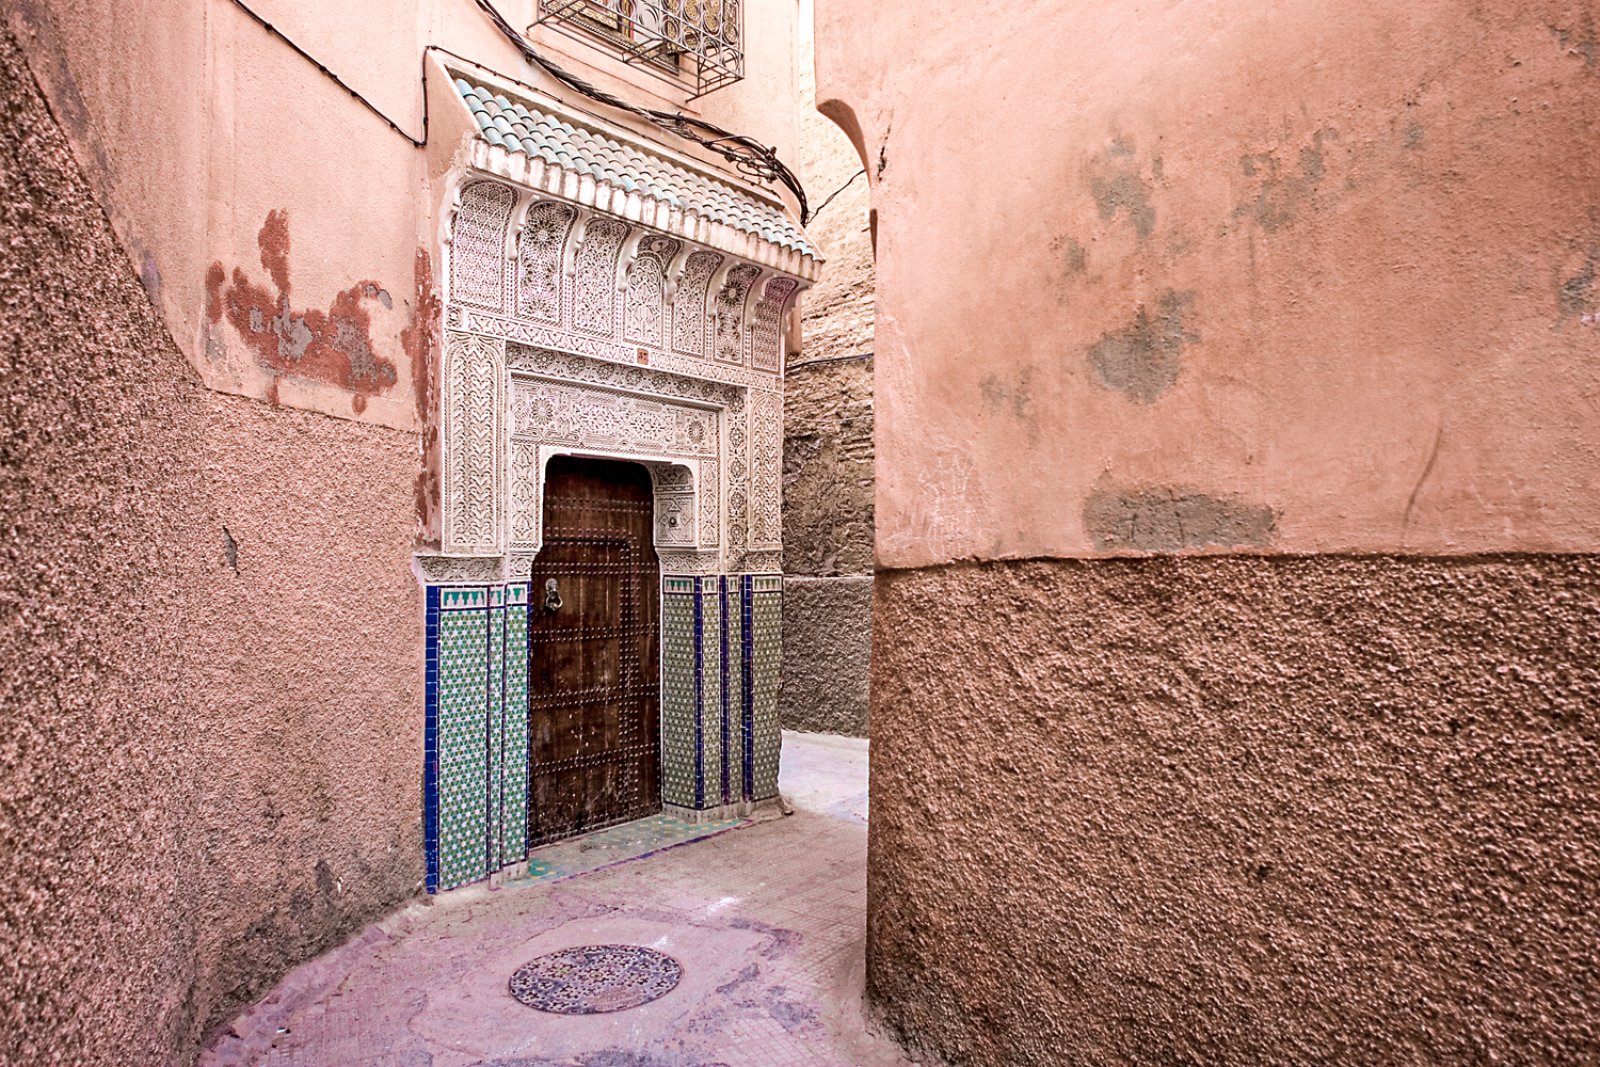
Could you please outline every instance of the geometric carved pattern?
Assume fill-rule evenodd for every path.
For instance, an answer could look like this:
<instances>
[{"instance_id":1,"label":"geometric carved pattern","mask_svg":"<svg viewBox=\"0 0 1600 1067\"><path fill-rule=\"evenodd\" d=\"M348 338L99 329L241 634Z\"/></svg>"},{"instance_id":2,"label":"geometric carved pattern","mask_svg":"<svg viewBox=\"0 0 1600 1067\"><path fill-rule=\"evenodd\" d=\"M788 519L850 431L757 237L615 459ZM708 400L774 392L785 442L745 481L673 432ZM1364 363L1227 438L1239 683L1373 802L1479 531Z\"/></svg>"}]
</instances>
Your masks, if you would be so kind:
<instances>
[{"instance_id":1,"label":"geometric carved pattern","mask_svg":"<svg viewBox=\"0 0 1600 1067\"><path fill-rule=\"evenodd\" d=\"M741 264L729 270L726 281L716 298L715 358L724 362L743 363L743 327L745 303L751 287L761 273L759 268L749 264Z\"/></svg>"},{"instance_id":2,"label":"geometric carved pattern","mask_svg":"<svg viewBox=\"0 0 1600 1067\"><path fill-rule=\"evenodd\" d=\"M716 411L661 400L595 389L584 385L518 377L512 385L511 432L514 438L531 438L545 445L562 445L628 456L644 454L714 458L717 450L718 420Z\"/></svg>"},{"instance_id":3,"label":"geometric carved pattern","mask_svg":"<svg viewBox=\"0 0 1600 1067\"><path fill-rule=\"evenodd\" d=\"M785 305L798 287L798 282L793 278L777 277L768 282L755 309L752 331L752 368L777 372L781 366L781 319Z\"/></svg>"},{"instance_id":4,"label":"geometric carved pattern","mask_svg":"<svg viewBox=\"0 0 1600 1067\"><path fill-rule=\"evenodd\" d=\"M752 439L751 458L751 494L753 502L749 540L752 547L777 547L781 542L781 525L783 398L780 392L754 391L751 398L750 434Z\"/></svg>"},{"instance_id":5,"label":"geometric carved pattern","mask_svg":"<svg viewBox=\"0 0 1600 1067\"><path fill-rule=\"evenodd\" d=\"M539 323L454 304L446 306L445 327L498 338L532 347L562 351L594 360L637 366L647 365L652 369L740 387L774 388L774 372L752 370L742 365L709 362L697 357L646 346L646 359L639 360L639 346L608 337L577 333L565 326ZM569 301L572 285L564 285Z\"/></svg>"},{"instance_id":6,"label":"geometric carved pattern","mask_svg":"<svg viewBox=\"0 0 1600 1067\"><path fill-rule=\"evenodd\" d=\"M480 336L450 332L446 337L444 365L445 397L442 426L446 460L442 503L445 552L494 553L500 548L501 505L500 482L503 454L501 427L504 408L504 367L501 342Z\"/></svg>"},{"instance_id":7,"label":"geometric carved pattern","mask_svg":"<svg viewBox=\"0 0 1600 1067\"><path fill-rule=\"evenodd\" d=\"M666 238L646 237L641 243L629 274L624 304L624 335L626 340L652 346L661 346L664 312L664 288L667 268L681 246L680 242Z\"/></svg>"},{"instance_id":8,"label":"geometric carved pattern","mask_svg":"<svg viewBox=\"0 0 1600 1067\"><path fill-rule=\"evenodd\" d=\"M697 509L699 544L706 546L719 544L722 532L722 472L726 472L730 490L746 485L749 469L744 449L749 391L686 376L591 359L512 343L507 347L507 361L514 375L530 374L568 384L581 383L662 400L693 411L719 407L724 415L708 426L708 443L702 447L689 429L669 446L653 449L659 454L700 459ZM771 462L781 466L781 438L767 440ZM513 467L513 485L521 487L529 467L519 460ZM716 422L726 423L729 452L725 457ZM519 494L537 500L537 488L531 481ZM749 496L740 491L736 502L742 510ZM738 539L728 546L735 552L743 548L744 542ZM519 530L524 522L519 512L514 512ZM730 515L736 501L730 491Z\"/></svg>"},{"instance_id":9,"label":"geometric carved pattern","mask_svg":"<svg viewBox=\"0 0 1600 1067\"><path fill-rule=\"evenodd\" d=\"M512 547L537 550L540 544L540 508L543 484L540 448L577 449L623 458L669 456L698 461L708 480L698 488L688 466L657 464L657 541L662 545L691 546L701 542L715 544L717 523L696 529L697 497L708 518L717 515L721 411L658 395L639 395L568 381L518 376L512 382L509 418L512 439L511 502Z\"/></svg>"},{"instance_id":10,"label":"geometric carved pattern","mask_svg":"<svg viewBox=\"0 0 1600 1067\"><path fill-rule=\"evenodd\" d=\"M460 191L460 205L453 221L450 249L450 300L498 311L503 307L505 251L505 239L515 197L512 189L498 182L474 181Z\"/></svg>"},{"instance_id":11,"label":"geometric carved pattern","mask_svg":"<svg viewBox=\"0 0 1600 1067\"><path fill-rule=\"evenodd\" d=\"M582 242L576 261L576 290L574 304L574 324L579 330L606 336L612 335L617 297L616 271L619 254L630 228L622 223L597 217L591 219L583 231Z\"/></svg>"},{"instance_id":12,"label":"geometric carved pattern","mask_svg":"<svg viewBox=\"0 0 1600 1067\"><path fill-rule=\"evenodd\" d=\"M523 317L554 323L560 322L561 306L562 268L567 239L577 214L575 208L553 201L540 201L531 208L519 239L519 258L517 286L517 312Z\"/></svg>"},{"instance_id":13,"label":"geometric carved pattern","mask_svg":"<svg viewBox=\"0 0 1600 1067\"><path fill-rule=\"evenodd\" d=\"M722 263L722 257L712 252L698 251L688 255L673 305L673 348L682 353L694 356L705 356L707 341L706 306L709 286L713 275Z\"/></svg>"}]
</instances>

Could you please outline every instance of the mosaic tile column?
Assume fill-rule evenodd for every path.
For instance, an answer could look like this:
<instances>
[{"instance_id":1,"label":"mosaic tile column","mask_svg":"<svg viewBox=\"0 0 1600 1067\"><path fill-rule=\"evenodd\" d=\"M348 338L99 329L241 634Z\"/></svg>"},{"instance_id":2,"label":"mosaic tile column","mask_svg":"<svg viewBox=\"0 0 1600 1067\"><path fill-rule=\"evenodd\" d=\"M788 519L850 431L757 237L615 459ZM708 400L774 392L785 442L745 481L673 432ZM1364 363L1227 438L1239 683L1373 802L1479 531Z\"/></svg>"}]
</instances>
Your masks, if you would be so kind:
<instances>
[{"instance_id":1,"label":"mosaic tile column","mask_svg":"<svg viewBox=\"0 0 1600 1067\"><path fill-rule=\"evenodd\" d=\"M782 575L756 575L742 577L744 607L745 667L745 717L746 795L749 800L760 801L777 797L781 738L778 711L782 648Z\"/></svg>"},{"instance_id":2,"label":"mosaic tile column","mask_svg":"<svg viewBox=\"0 0 1600 1067\"><path fill-rule=\"evenodd\" d=\"M663 580L663 802L697 811L776 797L779 741L777 699L781 650L781 577L735 575L707 577L669 577Z\"/></svg>"},{"instance_id":3,"label":"mosaic tile column","mask_svg":"<svg viewBox=\"0 0 1600 1067\"><path fill-rule=\"evenodd\" d=\"M701 726L700 712L703 696L703 665L699 658L699 635L703 619L699 610L699 578L666 576L663 580L662 613L662 794L664 803L686 808L700 808L703 796L696 786L703 782L703 763L700 757L699 733Z\"/></svg>"},{"instance_id":4,"label":"mosaic tile column","mask_svg":"<svg viewBox=\"0 0 1600 1067\"><path fill-rule=\"evenodd\" d=\"M426 592L426 703L424 801L427 886L430 893L467 884L525 856L527 772L527 583L509 585L429 586Z\"/></svg>"}]
</instances>

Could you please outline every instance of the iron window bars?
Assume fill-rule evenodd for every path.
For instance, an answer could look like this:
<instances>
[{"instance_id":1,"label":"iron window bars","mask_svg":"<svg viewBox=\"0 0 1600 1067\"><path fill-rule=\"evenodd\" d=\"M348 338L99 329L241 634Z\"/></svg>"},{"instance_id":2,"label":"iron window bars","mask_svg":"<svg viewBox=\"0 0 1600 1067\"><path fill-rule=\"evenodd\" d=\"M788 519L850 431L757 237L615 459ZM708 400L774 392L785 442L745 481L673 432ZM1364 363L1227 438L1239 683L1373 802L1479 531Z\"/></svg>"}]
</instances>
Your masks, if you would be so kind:
<instances>
[{"instance_id":1,"label":"iron window bars","mask_svg":"<svg viewBox=\"0 0 1600 1067\"><path fill-rule=\"evenodd\" d=\"M741 0L540 0L536 22L598 35L618 48L626 61L640 63L678 75L693 87L692 100L743 79L744 71Z\"/></svg>"}]
</instances>

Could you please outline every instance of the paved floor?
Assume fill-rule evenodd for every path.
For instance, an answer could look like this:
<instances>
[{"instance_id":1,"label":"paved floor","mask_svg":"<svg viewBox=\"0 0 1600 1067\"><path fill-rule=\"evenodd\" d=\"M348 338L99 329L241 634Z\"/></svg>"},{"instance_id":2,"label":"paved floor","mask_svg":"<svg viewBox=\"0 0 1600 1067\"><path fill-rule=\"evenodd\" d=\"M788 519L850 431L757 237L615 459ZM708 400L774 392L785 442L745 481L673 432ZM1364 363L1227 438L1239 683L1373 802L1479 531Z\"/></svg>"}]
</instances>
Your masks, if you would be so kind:
<instances>
[{"instance_id":1,"label":"paved floor","mask_svg":"<svg viewBox=\"0 0 1600 1067\"><path fill-rule=\"evenodd\" d=\"M472 887L408 908L286 977L272 994L244 1013L201 1061L208 1067L241 1064L408 1067L898 1067L909 1062L888 1040L868 1033L861 1007L864 946L867 753L865 741L785 733L781 786L796 812L788 818L748 824L572 876L516 881L497 891ZM681 961L685 972L676 989L652 1003L610 1014L564 1017L527 1008L508 995L508 978L523 962L560 948L617 943L648 945Z\"/></svg>"}]
</instances>

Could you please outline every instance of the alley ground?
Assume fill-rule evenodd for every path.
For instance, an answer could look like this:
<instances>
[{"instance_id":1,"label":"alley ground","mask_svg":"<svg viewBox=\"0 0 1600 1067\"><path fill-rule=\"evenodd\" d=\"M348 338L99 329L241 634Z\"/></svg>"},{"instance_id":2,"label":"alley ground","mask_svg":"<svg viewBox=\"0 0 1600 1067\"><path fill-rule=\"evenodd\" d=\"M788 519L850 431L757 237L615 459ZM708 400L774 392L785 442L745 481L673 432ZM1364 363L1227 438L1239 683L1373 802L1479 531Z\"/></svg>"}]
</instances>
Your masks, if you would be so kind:
<instances>
[{"instance_id":1,"label":"alley ground","mask_svg":"<svg viewBox=\"0 0 1600 1067\"><path fill-rule=\"evenodd\" d=\"M866 887L867 747L865 741L785 733L780 788L795 810L788 818L744 825L580 874L515 881L500 889L468 888L411 906L291 973L270 996L243 1014L201 1059L206 1067L242 1064L405 1067L895 1067L909 1062L889 1040L868 1033L861 1005ZM645 945L675 958L684 968L677 988L651 1003L607 1014L558 1015L527 1008L508 993L508 979L525 962L562 948L611 944Z\"/></svg>"}]
</instances>

